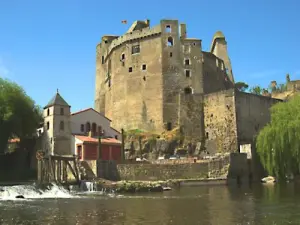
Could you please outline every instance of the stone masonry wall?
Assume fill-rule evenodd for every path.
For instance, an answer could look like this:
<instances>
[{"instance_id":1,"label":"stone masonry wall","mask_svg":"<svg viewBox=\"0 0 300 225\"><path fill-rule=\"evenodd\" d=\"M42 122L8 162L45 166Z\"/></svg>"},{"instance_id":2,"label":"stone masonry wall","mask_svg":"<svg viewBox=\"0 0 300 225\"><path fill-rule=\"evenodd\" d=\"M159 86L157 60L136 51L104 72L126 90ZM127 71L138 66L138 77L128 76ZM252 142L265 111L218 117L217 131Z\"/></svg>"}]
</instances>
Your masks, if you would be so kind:
<instances>
[{"instance_id":1,"label":"stone masonry wall","mask_svg":"<svg viewBox=\"0 0 300 225\"><path fill-rule=\"evenodd\" d=\"M233 152L237 151L237 137L236 120L235 103L234 90L230 88L230 90L218 92L210 94L204 96L204 118L206 141L207 150L211 153L216 152Z\"/></svg>"},{"instance_id":2,"label":"stone masonry wall","mask_svg":"<svg viewBox=\"0 0 300 225\"><path fill-rule=\"evenodd\" d=\"M237 121L237 128L238 140L239 144L245 144L252 143L254 138L258 133L270 120L271 116L270 112L270 108L275 104L282 101L281 100L275 99L269 97L236 91L235 94L235 98Z\"/></svg>"}]
</instances>

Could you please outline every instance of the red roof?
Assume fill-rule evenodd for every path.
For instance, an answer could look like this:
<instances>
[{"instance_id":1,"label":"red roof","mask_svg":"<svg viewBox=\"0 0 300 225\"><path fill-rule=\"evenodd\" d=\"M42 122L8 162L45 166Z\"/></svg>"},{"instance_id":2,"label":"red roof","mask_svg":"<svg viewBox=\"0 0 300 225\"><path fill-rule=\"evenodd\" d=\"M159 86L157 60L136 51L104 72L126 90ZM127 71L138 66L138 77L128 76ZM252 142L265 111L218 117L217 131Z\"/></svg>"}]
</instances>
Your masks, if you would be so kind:
<instances>
[{"instance_id":1,"label":"red roof","mask_svg":"<svg viewBox=\"0 0 300 225\"><path fill-rule=\"evenodd\" d=\"M90 110L91 110L97 113L105 118L110 121L112 121L104 115L98 112L92 108L86 108L88 109L81 110L77 112L72 113L71 115L76 115L81 113L86 112Z\"/></svg>"},{"instance_id":2,"label":"red roof","mask_svg":"<svg viewBox=\"0 0 300 225\"><path fill-rule=\"evenodd\" d=\"M98 143L98 138L95 138L87 136L75 135L76 138L80 140L84 143L86 142L91 143ZM121 145L121 142L119 140L112 138L101 138L101 143L104 144L108 144Z\"/></svg>"}]
</instances>

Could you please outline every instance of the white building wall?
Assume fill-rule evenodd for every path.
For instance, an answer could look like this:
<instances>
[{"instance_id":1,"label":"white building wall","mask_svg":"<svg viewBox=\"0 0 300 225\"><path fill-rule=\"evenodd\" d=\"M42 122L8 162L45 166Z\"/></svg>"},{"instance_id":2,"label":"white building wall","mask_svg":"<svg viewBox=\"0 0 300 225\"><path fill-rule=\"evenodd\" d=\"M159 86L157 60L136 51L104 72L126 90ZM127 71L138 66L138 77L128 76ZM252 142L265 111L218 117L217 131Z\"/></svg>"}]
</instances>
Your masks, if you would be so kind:
<instances>
[{"instance_id":1,"label":"white building wall","mask_svg":"<svg viewBox=\"0 0 300 225\"><path fill-rule=\"evenodd\" d=\"M116 137L114 136L118 136L118 140L121 140L121 134L115 130L110 126L111 121L109 119L102 115L91 109L90 110L84 111L77 114L71 115L71 130L73 134L82 135L87 135L86 130L86 123L89 122L91 126L91 130L93 125L91 124L96 123L97 127L97 133L98 131L98 126L101 126L105 133L103 134L106 136L110 136L114 138ZM83 132L81 130L81 125L84 124L84 128L85 128Z\"/></svg>"}]
</instances>

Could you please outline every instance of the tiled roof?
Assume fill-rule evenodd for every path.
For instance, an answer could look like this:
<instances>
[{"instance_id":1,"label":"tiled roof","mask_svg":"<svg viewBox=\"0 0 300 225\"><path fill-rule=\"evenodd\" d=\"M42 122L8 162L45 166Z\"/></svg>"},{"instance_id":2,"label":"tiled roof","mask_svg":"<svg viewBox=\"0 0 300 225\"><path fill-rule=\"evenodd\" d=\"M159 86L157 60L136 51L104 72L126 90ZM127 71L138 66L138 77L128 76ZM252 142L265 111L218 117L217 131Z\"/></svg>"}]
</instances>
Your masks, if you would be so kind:
<instances>
[{"instance_id":1,"label":"tiled roof","mask_svg":"<svg viewBox=\"0 0 300 225\"><path fill-rule=\"evenodd\" d=\"M98 143L98 138L95 138L87 136L75 135L76 138L80 140L84 143L86 142L91 143ZM121 141L118 140L113 138L102 138L101 141L102 144L112 144L121 145Z\"/></svg>"},{"instance_id":2,"label":"tiled roof","mask_svg":"<svg viewBox=\"0 0 300 225\"><path fill-rule=\"evenodd\" d=\"M56 93L56 94L48 103L44 108L44 109L50 107L54 105L67 106L71 107L68 104L62 97L59 93Z\"/></svg>"},{"instance_id":3,"label":"tiled roof","mask_svg":"<svg viewBox=\"0 0 300 225\"><path fill-rule=\"evenodd\" d=\"M111 121L109 118L102 114L98 112L92 108L89 108L85 109L75 112L71 114L72 116L75 115L85 112L89 111L90 110L91 110L97 113L105 118L110 121Z\"/></svg>"}]
</instances>

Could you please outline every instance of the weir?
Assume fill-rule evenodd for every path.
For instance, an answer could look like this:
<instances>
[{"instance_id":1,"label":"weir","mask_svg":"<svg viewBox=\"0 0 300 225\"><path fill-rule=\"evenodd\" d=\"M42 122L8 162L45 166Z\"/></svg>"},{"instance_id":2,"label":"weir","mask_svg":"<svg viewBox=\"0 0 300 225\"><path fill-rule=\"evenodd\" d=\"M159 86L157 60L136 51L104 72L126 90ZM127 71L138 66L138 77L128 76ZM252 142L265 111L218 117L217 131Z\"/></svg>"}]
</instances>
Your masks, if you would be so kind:
<instances>
[{"instance_id":1,"label":"weir","mask_svg":"<svg viewBox=\"0 0 300 225\"><path fill-rule=\"evenodd\" d=\"M60 184L68 184L71 180L68 179L68 171L70 171L74 177L77 184L79 184L79 171L76 157L74 156L66 156L54 155L44 156L44 154L40 152L37 152L38 166L38 182L41 183L52 183L52 182ZM74 182L74 180L71 181Z\"/></svg>"}]
</instances>

